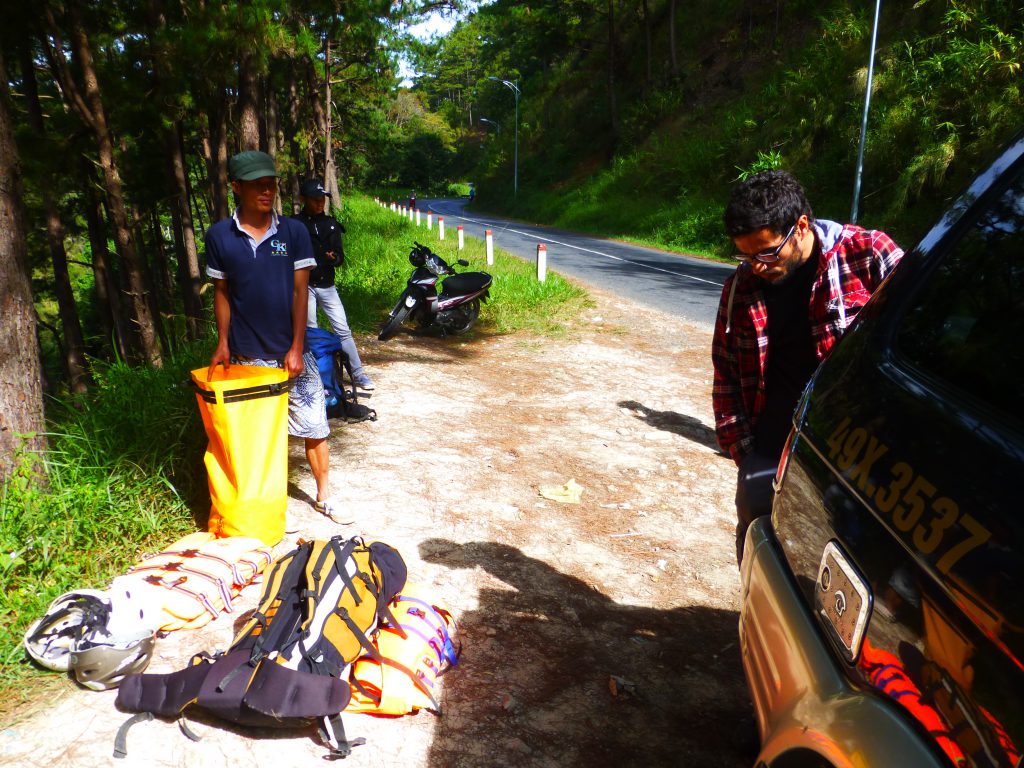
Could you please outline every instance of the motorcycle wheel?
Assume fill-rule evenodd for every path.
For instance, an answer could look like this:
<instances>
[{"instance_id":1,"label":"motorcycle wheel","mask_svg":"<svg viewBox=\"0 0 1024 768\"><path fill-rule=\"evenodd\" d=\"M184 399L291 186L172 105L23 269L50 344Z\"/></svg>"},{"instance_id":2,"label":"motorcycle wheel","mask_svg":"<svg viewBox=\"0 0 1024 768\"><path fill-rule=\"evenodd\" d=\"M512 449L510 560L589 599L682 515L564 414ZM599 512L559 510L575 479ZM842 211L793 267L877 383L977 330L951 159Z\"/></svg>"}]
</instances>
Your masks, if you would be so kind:
<instances>
[{"instance_id":1,"label":"motorcycle wheel","mask_svg":"<svg viewBox=\"0 0 1024 768\"><path fill-rule=\"evenodd\" d=\"M452 323L448 326L447 330L454 334L459 335L467 333L474 325L478 317L480 307L480 303L479 299L474 299L451 311L452 313Z\"/></svg>"},{"instance_id":2,"label":"motorcycle wheel","mask_svg":"<svg viewBox=\"0 0 1024 768\"><path fill-rule=\"evenodd\" d=\"M383 326L378 336L379 341L386 341L395 335L409 314L411 309L405 305L404 301L399 304L390 318Z\"/></svg>"}]
</instances>

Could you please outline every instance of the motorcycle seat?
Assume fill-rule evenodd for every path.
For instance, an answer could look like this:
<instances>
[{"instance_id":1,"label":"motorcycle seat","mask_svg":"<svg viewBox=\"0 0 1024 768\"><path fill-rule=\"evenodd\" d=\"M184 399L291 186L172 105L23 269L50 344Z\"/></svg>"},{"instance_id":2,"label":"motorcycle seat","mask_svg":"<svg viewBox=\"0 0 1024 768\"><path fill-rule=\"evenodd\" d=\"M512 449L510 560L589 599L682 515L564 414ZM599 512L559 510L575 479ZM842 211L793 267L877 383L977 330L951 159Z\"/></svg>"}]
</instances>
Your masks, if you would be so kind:
<instances>
[{"instance_id":1,"label":"motorcycle seat","mask_svg":"<svg viewBox=\"0 0 1024 768\"><path fill-rule=\"evenodd\" d=\"M446 278L442 285L442 291L441 295L446 297L476 293L489 287L493 279L491 275L483 272L468 272L455 274Z\"/></svg>"}]
</instances>

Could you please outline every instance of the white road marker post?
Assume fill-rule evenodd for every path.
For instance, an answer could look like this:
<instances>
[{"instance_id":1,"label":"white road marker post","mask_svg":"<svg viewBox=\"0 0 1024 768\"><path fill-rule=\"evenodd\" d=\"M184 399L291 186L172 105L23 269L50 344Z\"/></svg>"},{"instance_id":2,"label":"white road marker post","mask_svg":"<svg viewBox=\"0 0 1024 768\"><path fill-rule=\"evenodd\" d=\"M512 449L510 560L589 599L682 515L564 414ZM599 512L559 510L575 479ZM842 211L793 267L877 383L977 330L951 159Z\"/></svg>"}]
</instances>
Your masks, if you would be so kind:
<instances>
[{"instance_id":1,"label":"white road marker post","mask_svg":"<svg viewBox=\"0 0 1024 768\"><path fill-rule=\"evenodd\" d=\"M433 225L433 215L432 211L428 211L426 219L427 221L427 227L428 231L432 231Z\"/></svg>"},{"instance_id":2,"label":"white road marker post","mask_svg":"<svg viewBox=\"0 0 1024 768\"><path fill-rule=\"evenodd\" d=\"M487 265L493 265L493 237L492 230L485 230L486 260Z\"/></svg>"},{"instance_id":3,"label":"white road marker post","mask_svg":"<svg viewBox=\"0 0 1024 768\"><path fill-rule=\"evenodd\" d=\"M439 236L439 240L443 241L445 238L445 229L443 216L438 215Z\"/></svg>"},{"instance_id":4,"label":"white road marker post","mask_svg":"<svg viewBox=\"0 0 1024 768\"><path fill-rule=\"evenodd\" d=\"M411 206L408 211L408 216L410 223L413 222L414 218L414 210Z\"/></svg>"},{"instance_id":5,"label":"white road marker post","mask_svg":"<svg viewBox=\"0 0 1024 768\"><path fill-rule=\"evenodd\" d=\"M537 278L539 282L545 282L546 278L547 262L547 252L546 245L540 243L537 247L536 261L537 269Z\"/></svg>"},{"instance_id":6,"label":"white road marker post","mask_svg":"<svg viewBox=\"0 0 1024 768\"><path fill-rule=\"evenodd\" d=\"M464 230L463 225L457 225L458 246L458 250L464 250Z\"/></svg>"},{"instance_id":7,"label":"white road marker post","mask_svg":"<svg viewBox=\"0 0 1024 768\"><path fill-rule=\"evenodd\" d=\"M415 213L415 222L417 227L419 227L421 223L420 216L421 218L421 212L419 208L416 208Z\"/></svg>"}]
</instances>

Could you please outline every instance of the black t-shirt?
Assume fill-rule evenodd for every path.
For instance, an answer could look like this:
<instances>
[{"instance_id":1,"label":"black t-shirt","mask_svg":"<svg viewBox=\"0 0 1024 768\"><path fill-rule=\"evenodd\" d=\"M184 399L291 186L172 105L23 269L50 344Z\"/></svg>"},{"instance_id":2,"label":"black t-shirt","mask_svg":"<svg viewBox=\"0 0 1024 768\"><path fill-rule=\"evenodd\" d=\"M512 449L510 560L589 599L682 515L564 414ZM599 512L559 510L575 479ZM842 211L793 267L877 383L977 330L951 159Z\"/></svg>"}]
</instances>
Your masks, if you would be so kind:
<instances>
[{"instance_id":1,"label":"black t-shirt","mask_svg":"<svg viewBox=\"0 0 1024 768\"><path fill-rule=\"evenodd\" d=\"M317 265L310 273L309 284L314 287L329 287L335 285L335 267L343 264L344 254L342 236L345 230L343 226L325 212L311 217L303 210L293 218L305 223L310 236ZM336 260L332 262L328 260L325 254L329 251L333 252Z\"/></svg>"},{"instance_id":2,"label":"black t-shirt","mask_svg":"<svg viewBox=\"0 0 1024 768\"><path fill-rule=\"evenodd\" d=\"M766 284L764 288L767 316L768 348L766 370L766 407L755 427L755 445L757 450L767 454L780 453L791 428L794 409L805 386L818 364L810 329L810 297L818 260L816 252L781 285Z\"/></svg>"}]
</instances>

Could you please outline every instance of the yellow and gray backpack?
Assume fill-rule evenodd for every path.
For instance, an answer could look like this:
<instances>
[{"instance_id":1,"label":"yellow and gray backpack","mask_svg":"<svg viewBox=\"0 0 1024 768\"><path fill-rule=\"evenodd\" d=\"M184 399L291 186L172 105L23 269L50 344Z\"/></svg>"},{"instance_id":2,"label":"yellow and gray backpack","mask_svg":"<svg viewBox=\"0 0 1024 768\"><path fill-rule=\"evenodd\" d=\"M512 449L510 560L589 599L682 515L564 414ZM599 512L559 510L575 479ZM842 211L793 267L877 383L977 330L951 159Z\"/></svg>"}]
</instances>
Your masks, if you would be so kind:
<instances>
[{"instance_id":1,"label":"yellow and gray backpack","mask_svg":"<svg viewBox=\"0 0 1024 768\"><path fill-rule=\"evenodd\" d=\"M115 746L115 756L125 756L127 730L133 722L154 716L179 717L191 704L237 725L299 727L317 724L333 758L345 758L362 739L347 740L340 715L350 700L349 667L362 653L377 653L372 640L379 623L389 616L388 604L404 587L408 569L399 553L387 544L339 537L305 542L276 561L267 579L259 605L225 652L195 655L188 667L175 673L128 675L120 686L116 703L124 711L140 713L121 726Z\"/></svg>"}]
</instances>

